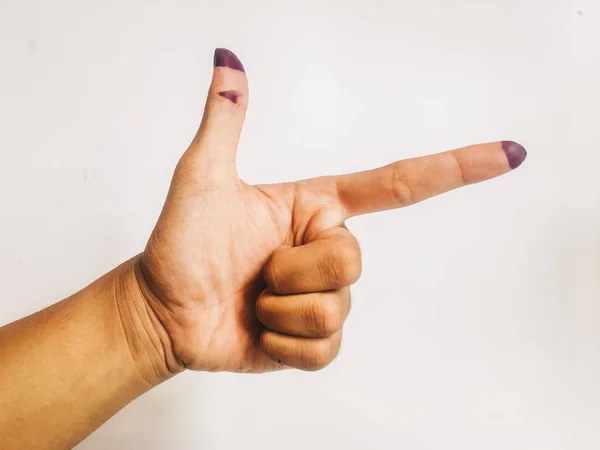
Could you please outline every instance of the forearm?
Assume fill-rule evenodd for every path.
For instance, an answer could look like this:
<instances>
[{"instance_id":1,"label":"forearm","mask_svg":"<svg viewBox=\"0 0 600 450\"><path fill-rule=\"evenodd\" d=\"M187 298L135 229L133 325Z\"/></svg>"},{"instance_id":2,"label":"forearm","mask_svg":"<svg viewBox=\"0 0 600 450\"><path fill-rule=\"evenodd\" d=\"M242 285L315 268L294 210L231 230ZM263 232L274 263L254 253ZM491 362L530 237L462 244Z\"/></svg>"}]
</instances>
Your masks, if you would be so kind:
<instances>
[{"instance_id":1,"label":"forearm","mask_svg":"<svg viewBox=\"0 0 600 450\"><path fill-rule=\"evenodd\" d=\"M171 376L174 372L169 369L169 341L137 288L134 258L101 278L78 293L42 311L0 328L0 448L55 449L71 448L132 400Z\"/></svg>"}]
</instances>

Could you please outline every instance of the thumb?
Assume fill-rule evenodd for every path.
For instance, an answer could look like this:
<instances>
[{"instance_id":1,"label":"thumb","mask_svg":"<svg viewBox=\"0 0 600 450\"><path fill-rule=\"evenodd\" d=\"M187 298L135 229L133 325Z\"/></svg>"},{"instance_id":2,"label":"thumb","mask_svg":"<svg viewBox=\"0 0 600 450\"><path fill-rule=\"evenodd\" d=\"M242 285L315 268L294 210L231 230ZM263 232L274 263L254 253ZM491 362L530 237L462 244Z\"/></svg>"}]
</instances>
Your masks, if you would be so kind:
<instances>
[{"instance_id":1,"label":"thumb","mask_svg":"<svg viewBox=\"0 0 600 450\"><path fill-rule=\"evenodd\" d=\"M226 49L219 48L215 51L213 76L201 125L185 156L206 169L206 165L211 166L215 163L224 163L235 171L235 157L248 103L248 83L243 65L234 53Z\"/></svg>"}]
</instances>

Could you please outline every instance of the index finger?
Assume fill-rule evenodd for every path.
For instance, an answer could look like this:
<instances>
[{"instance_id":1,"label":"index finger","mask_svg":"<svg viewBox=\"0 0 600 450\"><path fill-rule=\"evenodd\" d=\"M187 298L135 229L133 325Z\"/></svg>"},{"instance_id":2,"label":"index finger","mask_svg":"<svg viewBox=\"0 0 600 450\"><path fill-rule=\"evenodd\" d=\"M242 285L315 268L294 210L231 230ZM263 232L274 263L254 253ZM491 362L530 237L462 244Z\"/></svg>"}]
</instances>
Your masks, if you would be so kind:
<instances>
[{"instance_id":1,"label":"index finger","mask_svg":"<svg viewBox=\"0 0 600 450\"><path fill-rule=\"evenodd\" d=\"M433 196L464 186L496 177L518 167L526 159L527 153L522 145L509 141L475 145L433 155L400 161L378 169L335 177L339 198L346 213L346 218L364 214L407 206L421 201Z\"/></svg>"}]
</instances>

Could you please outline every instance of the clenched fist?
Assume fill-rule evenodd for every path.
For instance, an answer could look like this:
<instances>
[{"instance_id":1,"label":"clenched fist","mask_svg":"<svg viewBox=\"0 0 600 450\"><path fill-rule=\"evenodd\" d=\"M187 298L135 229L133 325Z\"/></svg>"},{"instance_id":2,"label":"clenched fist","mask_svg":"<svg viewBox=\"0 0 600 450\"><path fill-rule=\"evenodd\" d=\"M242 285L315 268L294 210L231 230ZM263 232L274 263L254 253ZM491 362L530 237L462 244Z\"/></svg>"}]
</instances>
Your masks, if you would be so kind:
<instances>
[{"instance_id":1,"label":"clenched fist","mask_svg":"<svg viewBox=\"0 0 600 450\"><path fill-rule=\"evenodd\" d=\"M244 68L236 56L228 50L218 49L215 54L215 68L203 119L197 134L177 166L163 211L144 251L133 263L123 285L126 295L119 306L131 348L140 366L153 368L146 376L151 383L184 369L215 371L262 372L288 367L310 370L320 369L332 361L339 350L344 322L350 309L350 287L361 274L361 258L358 242L344 226L346 219L357 215L406 206L452 189L498 176L519 166L527 156L524 147L512 142L500 142L473 146L426 157L401 161L372 171L271 185L248 185L239 178L236 168L236 151L248 103L248 85Z\"/></svg>"}]
</instances>

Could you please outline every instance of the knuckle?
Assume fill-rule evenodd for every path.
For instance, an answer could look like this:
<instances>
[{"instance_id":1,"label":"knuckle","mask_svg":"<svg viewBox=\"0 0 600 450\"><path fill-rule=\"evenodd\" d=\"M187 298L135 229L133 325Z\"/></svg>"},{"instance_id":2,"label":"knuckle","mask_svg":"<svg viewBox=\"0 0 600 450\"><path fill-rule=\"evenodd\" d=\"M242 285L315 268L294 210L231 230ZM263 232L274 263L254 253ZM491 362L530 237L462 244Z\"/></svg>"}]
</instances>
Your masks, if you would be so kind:
<instances>
[{"instance_id":1,"label":"knuckle","mask_svg":"<svg viewBox=\"0 0 600 450\"><path fill-rule=\"evenodd\" d=\"M406 167L406 164L403 160L393 165L391 185L391 190L399 205L404 206L410 205L416 202L415 196L408 175L409 172Z\"/></svg>"},{"instance_id":2,"label":"knuckle","mask_svg":"<svg viewBox=\"0 0 600 450\"><path fill-rule=\"evenodd\" d=\"M335 267L335 277L340 287L349 285L354 283L359 279L362 272L362 265L360 249L356 241L340 246L338 250Z\"/></svg>"},{"instance_id":3,"label":"knuckle","mask_svg":"<svg viewBox=\"0 0 600 450\"><path fill-rule=\"evenodd\" d=\"M315 296L313 301L311 301L305 311L305 320L312 335L319 337L327 337L338 331L341 327L343 321L340 308L334 300L330 298L330 294L320 294Z\"/></svg>"},{"instance_id":4,"label":"knuckle","mask_svg":"<svg viewBox=\"0 0 600 450\"><path fill-rule=\"evenodd\" d=\"M452 151L448 153L453 161L456 167L456 176L459 181L459 184L464 186L471 183L472 181L467 179L465 167L463 162L459 156L461 154L457 151Z\"/></svg>"},{"instance_id":5,"label":"knuckle","mask_svg":"<svg viewBox=\"0 0 600 450\"><path fill-rule=\"evenodd\" d=\"M322 317L321 322L321 329L319 330L323 336L329 336L340 330L343 324L344 319L341 306L340 306L338 297L330 294L326 294L321 296L319 303Z\"/></svg>"},{"instance_id":6,"label":"knuckle","mask_svg":"<svg viewBox=\"0 0 600 450\"><path fill-rule=\"evenodd\" d=\"M316 342L306 348L301 355L301 361L304 369L310 371L317 371L322 369L329 365L332 361L334 356L331 351L331 345L328 340L321 340L323 341Z\"/></svg>"},{"instance_id":7,"label":"knuckle","mask_svg":"<svg viewBox=\"0 0 600 450\"><path fill-rule=\"evenodd\" d=\"M310 301L304 311L304 319L306 323L307 328L313 333L311 334L320 335L323 331L323 315L321 307L318 301Z\"/></svg>"}]
</instances>

